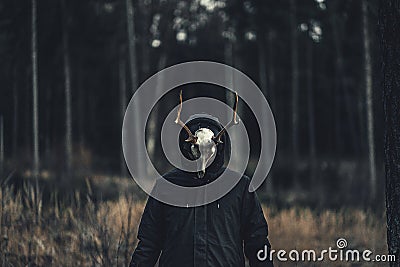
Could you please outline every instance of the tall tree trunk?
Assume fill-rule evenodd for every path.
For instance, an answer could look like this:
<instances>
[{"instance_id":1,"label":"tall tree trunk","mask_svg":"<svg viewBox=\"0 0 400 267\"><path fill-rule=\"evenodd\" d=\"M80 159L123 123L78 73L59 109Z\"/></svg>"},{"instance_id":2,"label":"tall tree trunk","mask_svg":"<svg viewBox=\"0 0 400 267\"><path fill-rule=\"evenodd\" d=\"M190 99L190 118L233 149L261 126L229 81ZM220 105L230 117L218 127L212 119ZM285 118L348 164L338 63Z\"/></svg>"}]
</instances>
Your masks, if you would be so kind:
<instances>
[{"instance_id":1,"label":"tall tree trunk","mask_svg":"<svg viewBox=\"0 0 400 267\"><path fill-rule=\"evenodd\" d=\"M43 153L41 153L45 156L42 156L47 164L47 166L50 166L52 162L51 151L51 144L52 130L51 119L52 115L49 111L44 114L44 119L45 125L43 131L44 134L45 132L45 137L44 148L42 149ZM48 83L46 84L45 97L45 105L49 108L52 104L52 90L49 89L51 85Z\"/></svg>"},{"instance_id":2,"label":"tall tree trunk","mask_svg":"<svg viewBox=\"0 0 400 267\"><path fill-rule=\"evenodd\" d=\"M85 123L86 103L85 92L83 82L84 73L82 65L82 61L80 57L76 63L77 65L77 70L76 74L77 78L77 84L76 88L77 88L78 99L77 103L78 107L78 127L77 125L78 134L77 139L78 137L79 149L82 151L85 145Z\"/></svg>"},{"instance_id":3,"label":"tall tree trunk","mask_svg":"<svg viewBox=\"0 0 400 267\"><path fill-rule=\"evenodd\" d=\"M3 117L4 116L0 115L0 179L3 179L4 169L4 124Z\"/></svg>"},{"instance_id":4,"label":"tall tree trunk","mask_svg":"<svg viewBox=\"0 0 400 267\"><path fill-rule=\"evenodd\" d=\"M142 30L141 47L141 52L142 50L141 57L142 57L141 62L142 72L145 78L147 78L150 74L150 40L149 36L150 31L149 31L152 21L151 11L152 5L151 1L140 1L139 3L142 15L142 22L141 26Z\"/></svg>"},{"instance_id":5,"label":"tall tree trunk","mask_svg":"<svg viewBox=\"0 0 400 267\"><path fill-rule=\"evenodd\" d=\"M267 60L268 69L267 67L268 77L268 84L269 92L268 99L272 109L276 112L275 110L274 110L277 106L275 95L275 87L276 75L274 61L274 56L276 52L274 48L275 36L276 34L274 30L270 29L268 32L267 37L267 47L268 51Z\"/></svg>"},{"instance_id":6,"label":"tall tree trunk","mask_svg":"<svg viewBox=\"0 0 400 267\"><path fill-rule=\"evenodd\" d=\"M307 71L307 109L308 117L309 147L309 153L311 176L311 184L315 186L317 181L316 180L316 155L315 132L315 118L314 101L313 78L313 40L307 40L307 62L308 66Z\"/></svg>"},{"instance_id":7,"label":"tall tree trunk","mask_svg":"<svg viewBox=\"0 0 400 267\"><path fill-rule=\"evenodd\" d=\"M126 6L128 43L130 74L130 78L132 89L132 93L134 94L138 87L138 71L137 67L136 46L135 22L133 5L132 4L132 0L126 0ZM133 114L134 118L134 128L136 129L134 132L135 136L133 136L133 146L137 148L142 141L140 137L145 134L139 132L141 124L142 123L140 119L139 112L136 112ZM140 162L139 161L138 166L143 166L143 169L137 171L142 175L146 175L147 170L144 169L145 164ZM136 109L140 111L140 103L139 100L136 104ZM137 160L142 160L141 155Z\"/></svg>"},{"instance_id":8,"label":"tall tree trunk","mask_svg":"<svg viewBox=\"0 0 400 267\"><path fill-rule=\"evenodd\" d=\"M26 85L27 91L27 92L22 91L24 92L20 96L23 97L23 106L27 108L23 108L23 119L21 124L23 127L22 131L27 133L31 133L33 128L32 125L32 108L33 104L32 97L31 91L32 93L32 74L30 71L26 71L26 76L24 82L25 87ZM21 147L24 147L23 153L28 153L32 155L33 157L33 137L32 139L33 134L24 134L26 135L22 135L23 139L23 146ZM33 168L33 161L32 163L32 170Z\"/></svg>"},{"instance_id":9,"label":"tall tree trunk","mask_svg":"<svg viewBox=\"0 0 400 267\"><path fill-rule=\"evenodd\" d=\"M258 34L258 40L257 44L258 52L258 65L260 85L261 89L263 92L266 98L270 95L267 89L268 88L267 67L265 51L267 47L265 43L265 39L264 32L263 34L262 32Z\"/></svg>"},{"instance_id":10,"label":"tall tree trunk","mask_svg":"<svg viewBox=\"0 0 400 267\"><path fill-rule=\"evenodd\" d=\"M234 62L233 57L233 44L231 40L226 40L225 42L224 53L224 58L225 64L226 64L231 67L233 67ZM225 80L227 84L228 84L230 88L234 88L233 72L229 70L225 70ZM233 150L232 148L231 155L231 159L233 166L237 166L238 163L233 160L238 158L238 154L237 154L239 149L238 144L235 143L235 146ZM229 90L225 89L225 102L228 106L233 107L233 103L234 104L231 92ZM227 114L226 113L227 123L230 119L230 115L232 114L229 110ZM231 140L232 144L233 142L232 138L233 139L235 139L234 133L232 131L232 135L229 136ZM237 113L240 115L240 112Z\"/></svg>"},{"instance_id":11,"label":"tall tree trunk","mask_svg":"<svg viewBox=\"0 0 400 267\"><path fill-rule=\"evenodd\" d=\"M127 23L128 39L128 44L130 69L130 76L133 93L136 91L138 85L137 68L136 46L136 38L135 29L134 12L132 2L132 0L126 0Z\"/></svg>"},{"instance_id":12,"label":"tall tree trunk","mask_svg":"<svg viewBox=\"0 0 400 267\"><path fill-rule=\"evenodd\" d=\"M331 24L333 33L335 53L336 60L335 61L335 67L334 92L334 116L335 134L334 138L335 142L335 146L337 161L340 157L344 146L343 144L342 131L342 125L343 123L341 113L342 108L341 104L342 100L342 95L347 93L342 90L343 82L343 71L342 73L343 65L343 59L341 51L341 43L339 37L338 21L336 19L335 14L331 14Z\"/></svg>"},{"instance_id":13,"label":"tall tree trunk","mask_svg":"<svg viewBox=\"0 0 400 267\"><path fill-rule=\"evenodd\" d=\"M119 88L120 108L121 124L121 128L122 126L123 120L125 113L127 103L126 90L126 63L125 58L121 55L120 54L119 61L119 65L118 69L119 75ZM126 166L124 156L121 147L120 164L120 170L121 176L125 177L126 175Z\"/></svg>"},{"instance_id":14,"label":"tall tree trunk","mask_svg":"<svg viewBox=\"0 0 400 267\"><path fill-rule=\"evenodd\" d=\"M270 62L272 54L270 53L271 43L269 31L268 30L267 37L268 44L266 44L265 35L262 31L258 34L259 38L257 43L258 47L259 72L260 86L263 92L269 103L271 103L272 88L268 85L272 83L268 83L270 75L269 73L272 71L271 64L268 64L267 61ZM272 174L272 168L269 173L268 178L265 182L265 191L268 196L272 196L274 191L273 189ZM267 60L265 50L269 51L268 52L268 58ZM267 72L267 64L269 68Z\"/></svg>"},{"instance_id":15,"label":"tall tree trunk","mask_svg":"<svg viewBox=\"0 0 400 267\"><path fill-rule=\"evenodd\" d=\"M368 11L367 0L362 0L363 28L363 32L364 54L364 75L365 81L367 117L368 146L369 163L370 181L370 199L373 203L376 198L376 172L375 155L374 132L374 115L373 110L372 79L372 67L370 45L370 38L368 20Z\"/></svg>"},{"instance_id":16,"label":"tall tree trunk","mask_svg":"<svg viewBox=\"0 0 400 267\"><path fill-rule=\"evenodd\" d=\"M337 154L337 160L339 160L344 147L343 140L343 134L342 129L343 121L341 111L343 109L342 105L342 101L344 101L344 108L346 112L347 126L349 130L350 137L352 141L350 143L352 151L356 152L356 154L360 154L360 144L355 125L356 125L356 119L354 113L352 101L345 81L344 61L342 44L343 20L338 19L337 6L336 8L337 2L332 2L332 5L330 17L330 21L333 35L336 60L335 65L335 84L334 88L335 102L335 138Z\"/></svg>"},{"instance_id":17,"label":"tall tree trunk","mask_svg":"<svg viewBox=\"0 0 400 267\"><path fill-rule=\"evenodd\" d=\"M32 78L33 100L33 113L32 111L33 120L33 174L36 179L36 183L37 185L37 180L39 173L40 164L39 153L39 121L38 117L39 113L38 108L39 110L38 103L38 77L37 66L38 68L37 61L37 4L36 0L32 0L31 3L32 4L31 9L32 14L31 29L32 33L31 44L32 68Z\"/></svg>"},{"instance_id":18,"label":"tall tree trunk","mask_svg":"<svg viewBox=\"0 0 400 267\"><path fill-rule=\"evenodd\" d=\"M32 33L31 43L32 65L32 78L33 100L33 113L32 111L33 119L33 157L34 163L33 170L33 174L35 182L34 199L34 215L35 213L34 221L35 225L39 223L39 213L40 211L39 204L41 200L39 198L39 173L40 169L39 146L39 121L38 86L38 75L37 52L37 4L36 0L31 0L32 5L31 9L32 13L31 29Z\"/></svg>"},{"instance_id":19,"label":"tall tree trunk","mask_svg":"<svg viewBox=\"0 0 400 267\"><path fill-rule=\"evenodd\" d=\"M69 53L69 46L68 41L69 43L68 24L68 18L67 9L65 4L65 0L62 0L62 9L64 16L62 28L63 34L63 56L64 66L65 98L65 148L66 166L66 170L67 174L70 174L72 169L72 126L71 103L71 85Z\"/></svg>"},{"instance_id":20,"label":"tall tree trunk","mask_svg":"<svg viewBox=\"0 0 400 267\"><path fill-rule=\"evenodd\" d=\"M397 262L392 262L390 266L400 266L400 156L399 152L400 144L400 137L399 133L400 129L400 26L398 22L400 21L400 0L381 0L379 16L381 35L382 61L382 69L383 103L385 119L385 150L386 190L387 226L387 234L389 254L395 255Z\"/></svg>"},{"instance_id":21,"label":"tall tree trunk","mask_svg":"<svg viewBox=\"0 0 400 267\"><path fill-rule=\"evenodd\" d=\"M18 162L17 158L18 140L18 122L19 124L18 117L19 113L18 110L19 106L18 85L17 80L18 82L17 71L17 66L15 66L13 80L14 78L13 93L13 136L12 151L12 155L14 163Z\"/></svg>"},{"instance_id":22,"label":"tall tree trunk","mask_svg":"<svg viewBox=\"0 0 400 267\"><path fill-rule=\"evenodd\" d=\"M239 169L242 167L243 163L240 156L245 150L245 142L240 140L240 136L238 131L233 130L231 133L229 133L232 143L235 149L231 151L231 159L234 166ZM240 70L243 69L243 62L240 56L239 47L240 40L233 42L229 42L227 51L226 55L230 66ZM226 90L226 104L232 109L229 109L226 119L226 123L232 120L233 113L232 108L234 107L235 99L234 94L230 91ZM234 75L231 71L228 77L231 79L231 88L235 88L238 83L238 75ZM243 116L241 101L239 99L239 103L237 107L237 113L239 116Z\"/></svg>"},{"instance_id":23,"label":"tall tree trunk","mask_svg":"<svg viewBox=\"0 0 400 267\"><path fill-rule=\"evenodd\" d=\"M267 47L268 51L267 55L267 59L268 87L268 101L276 120L278 120L278 116L279 112L277 110L278 105L277 104L277 99L275 94L276 74L274 61L275 57L276 50L273 48L276 48L275 44L276 32L270 28L267 35ZM267 181L268 187L267 193L273 197L279 194L279 193L274 185L273 172L273 168L271 168L269 178Z\"/></svg>"},{"instance_id":24,"label":"tall tree trunk","mask_svg":"<svg viewBox=\"0 0 400 267\"><path fill-rule=\"evenodd\" d=\"M155 155L157 146L156 142L158 141L156 136L158 132L159 126L162 124L159 121L159 116L160 112L162 112L159 105L156 105L153 110L149 119L148 124L147 145L146 143L148 153L150 158L153 159ZM159 71L163 70L166 66L167 62L167 54L164 50L160 55L158 62L157 70ZM162 88L164 81L164 75L157 75L157 84L155 90L155 95L160 95L160 91Z\"/></svg>"},{"instance_id":25,"label":"tall tree trunk","mask_svg":"<svg viewBox=\"0 0 400 267\"><path fill-rule=\"evenodd\" d=\"M298 43L297 36L298 32L297 27L297 11L296 0L290 0L290 13L291 35L291 69L292 79L291 83L292 95L292 138L293 174L293 179L296 189L299 189L300 184L299 183L297 175L298 155L299 151L298 144L298 114L299 112L298 107L299 81L298 58Z\"/></svg>"}]
</instances>

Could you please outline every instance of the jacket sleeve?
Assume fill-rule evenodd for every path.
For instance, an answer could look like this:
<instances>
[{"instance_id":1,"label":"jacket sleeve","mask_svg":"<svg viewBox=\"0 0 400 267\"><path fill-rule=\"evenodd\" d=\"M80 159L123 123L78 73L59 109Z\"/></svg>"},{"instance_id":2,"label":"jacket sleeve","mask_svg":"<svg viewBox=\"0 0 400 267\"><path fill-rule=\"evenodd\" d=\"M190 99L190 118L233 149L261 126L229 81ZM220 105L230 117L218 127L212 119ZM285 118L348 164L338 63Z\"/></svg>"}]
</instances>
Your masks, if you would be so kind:
<instances>
[{"instance_id":1,"label":"jacket sleeve","mask_svg":"<svg viewBox=\"0 0 400 267\"><path fill-rule=\"evenodd\" d=\"M162 220L163 216L162 214L163 210L162 203L149 196L144 212L142 216L138 231L138 238L139 242L131 258L130 267L153 267L156 263L160 254L162 246L164 234L163 235Z\"/></svg>"},{"instance_id":2,"label":"jacket sleeve","mask_svg":"<svg viewBox=\"0 0 400 267\"><path fill-rule=\"evenodd\" d=\"M269 258L269 254L271 250L271 246L268 237L268 226L259 201L255 192L248 192L248 186L246 186L244 196L242 210L242 232L244 244L244 252L249 261L250 267L273 267L272 259Z\"/></svg>"}]
</instances>

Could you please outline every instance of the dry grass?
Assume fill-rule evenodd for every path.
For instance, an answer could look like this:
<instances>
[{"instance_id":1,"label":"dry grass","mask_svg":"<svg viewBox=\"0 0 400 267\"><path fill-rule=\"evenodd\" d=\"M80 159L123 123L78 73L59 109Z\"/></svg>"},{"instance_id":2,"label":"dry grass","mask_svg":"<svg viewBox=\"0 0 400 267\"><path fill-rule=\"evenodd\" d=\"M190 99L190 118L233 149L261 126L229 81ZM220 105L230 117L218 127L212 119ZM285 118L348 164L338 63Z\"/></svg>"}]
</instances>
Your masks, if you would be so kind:
<instances>
[{"instance_id":1,"label":"dry grass","mask_svg":"<svg viewBox=\"0 0 400 267\"><path fill-rule=\"evenodd\" d=\"M1 245L0 266L127 266L130 256L135 245L137 226L143 211L143 203L135 202L130 197L121 197L117 202L102 202L98 204L93 203L89 198L84 201L80 199L80 195L76 193L73 201L67 204L57 200L57 197L53 197L51 206L42 207L40 202L36 201L30 191L16 194L10 189L1 189Z\"/></svg>"},{"instance_id":2,"label":"dry grass","mask_svg":"<svg viewBox=\"0 0 400 267\"><path fill-rule=\"evenodd\" d=\"M345 238L348 243L347 249L357 249L361 251L367 249L371 250L374 254L387 254L386 235L386 227L384 214L377 216L373 213L355 209L343 209L339 211L326 210L318 214L309 209L305 209L293 208L279 211L269 208L264 207L264 212L268 220L270 235L270 240L274 249L278 250L282 249L288 252L293 249L300 251L314 249L317 253L330 247L337 249L336 244L337 238ZM364 265L360 263L332 262L324 261L326 262L318 264L314 263L311 266L377 266L377 263L371 264L364 263ZM294 266L293 262L284 263L275 261L275 266ZM300 264L296 266L310 266L311 262ZM388 264L382 264L381 266L385 266Z\"/></svg>"},{"instance_id":3,"label":"dry grass","mask_svg":"<svg viewBox=\"0 0 400 267\"><path fill-rule=\"evenodd\" d=\"M41 202L41 196L35 199L35 195L32 188L26 186L23 193L15 193L9 188L1 188L1 244L0 266L126 266L136 243L137 226L143 211L143 202L134 201L131 197L120 197L118 201L95 203L91 201L89 196L83 202L79 193L75 194L74 200L67 204L57 200L57 196L52 197L51 205L43 206ZM375 216L370 213L357 210L325 211L319 214L307 209L297 209L277 210L265 207L265 213L269 223L271 243L275 249L311 249L320 250L335 246L336 239L341 236L347 239L351 247L363 249L367 248L377 253L386 254L384 218ZM276 266L284 265L276 262ZM293 262L286 266L294 266Z\"/></svg>"}]
</instances>

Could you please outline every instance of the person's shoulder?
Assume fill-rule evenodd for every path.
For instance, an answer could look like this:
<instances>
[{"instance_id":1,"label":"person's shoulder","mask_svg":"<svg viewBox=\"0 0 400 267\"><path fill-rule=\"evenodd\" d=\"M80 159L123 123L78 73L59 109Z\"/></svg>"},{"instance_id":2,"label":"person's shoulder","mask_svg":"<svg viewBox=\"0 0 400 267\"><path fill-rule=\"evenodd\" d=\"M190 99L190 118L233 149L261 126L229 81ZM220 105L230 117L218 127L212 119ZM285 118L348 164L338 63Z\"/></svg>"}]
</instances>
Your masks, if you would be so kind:
<instances>
[{"instance_id":1,"label":"person's shoulder","mask_svg":"<svg viewBox=\"0 0 400 267\"><path fill-rule=\"evenodd\" d=\"M169 179L171 179L182 176L183 172L183 171L177 168L175 168L163 174L160 178Z\"/></svg>"},{"instance_id":2,"label":"person's shoulder","mask_svg":"<svg viewBox=\"0 0 400 267\"><path fill-rule=\"evenodd\" d=\"M251 179L250 177L244 174L241 174L233 170L227 168L226 167L225 172L227 172L227 175L231 177L238 177L240 176L239 180L236 186L241 187L248 187L250 185Z\"/></svg>"},{"instance_id":3,"label":"person's shoulder","mask_svg":"<svg viewBox=\"0 0 400 267\"><path fill-rule=\"evenodd\" d=\"M241 176L241 178L240 179L244 181L250 182L251 180L252 179L248 176L244 174L240 174L239 172L232 170L228 168L227 167L224 171L228 173L229 175L233 175L237 177L237 176Z\"/></svg>"},{"instance_id":4,"label":"person's shoulder","mask_svg":"<svg viewBox=\"0 0 400 267\"><path fill-rule=\"evenodd\" d=\"M163 174L156 179L156 184L161 184L167 182L173 183L173 184L181 186L193 186L195 179L189 179L187 178L192 178L191 174L182 170L175 168Z\"/></svg>"}]
</instances>

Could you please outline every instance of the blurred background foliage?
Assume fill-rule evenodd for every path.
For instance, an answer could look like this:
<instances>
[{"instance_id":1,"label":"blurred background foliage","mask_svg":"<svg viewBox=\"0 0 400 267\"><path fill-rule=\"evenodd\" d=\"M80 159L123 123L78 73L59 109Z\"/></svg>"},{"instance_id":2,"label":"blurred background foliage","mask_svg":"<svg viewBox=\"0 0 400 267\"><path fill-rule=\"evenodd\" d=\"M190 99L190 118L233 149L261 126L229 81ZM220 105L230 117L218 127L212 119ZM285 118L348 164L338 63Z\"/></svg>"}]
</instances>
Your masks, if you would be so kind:
<instances>
[{"instance_id":1,"label":"blurred background foliage","mask_svg":"<svg viewBox=\"0 0 400 267\"><path fill-rule=\"evenodd\" d=\"M2 120L2 133L1 168L3 180L11 175L8 183L20 185L30 177L38 177L38 183L49 193L59 191L69 194L79 188L86 191L85 178L112 177L113 184L129 177L121 153L121 129L123 113L132 94L141 83L161 69L179 63L194 60L209 60L228 64L244 72L260 86L271 106L277 125L278 143L275 161L266 185L259 190L260 197L279 206L304 205L314 208L338 208L346 206L383 208L383 136L381 93L374 89L378 84L377 4L375 0L366 1L356 0L281 0L186 0L152 0L22 1L2 0L0 4L0 82L1 86L0 113ZM170 166L163 163L159 140L162 119L177 103L177 93L168 95L155 110L149 120L147 141L149 152L163 172ZM258 129L244 107L240 112L247 127ZM254 154L246 172L251 175L258 161ZM203 92L189 85L191 89L185 98L195 97ZM101 196L118 194L103 192L105 188L97 190ZM210 96L217 97L211 89ZM37 93L37 102L32 101Z\"/></svg>"}]
</instances>

